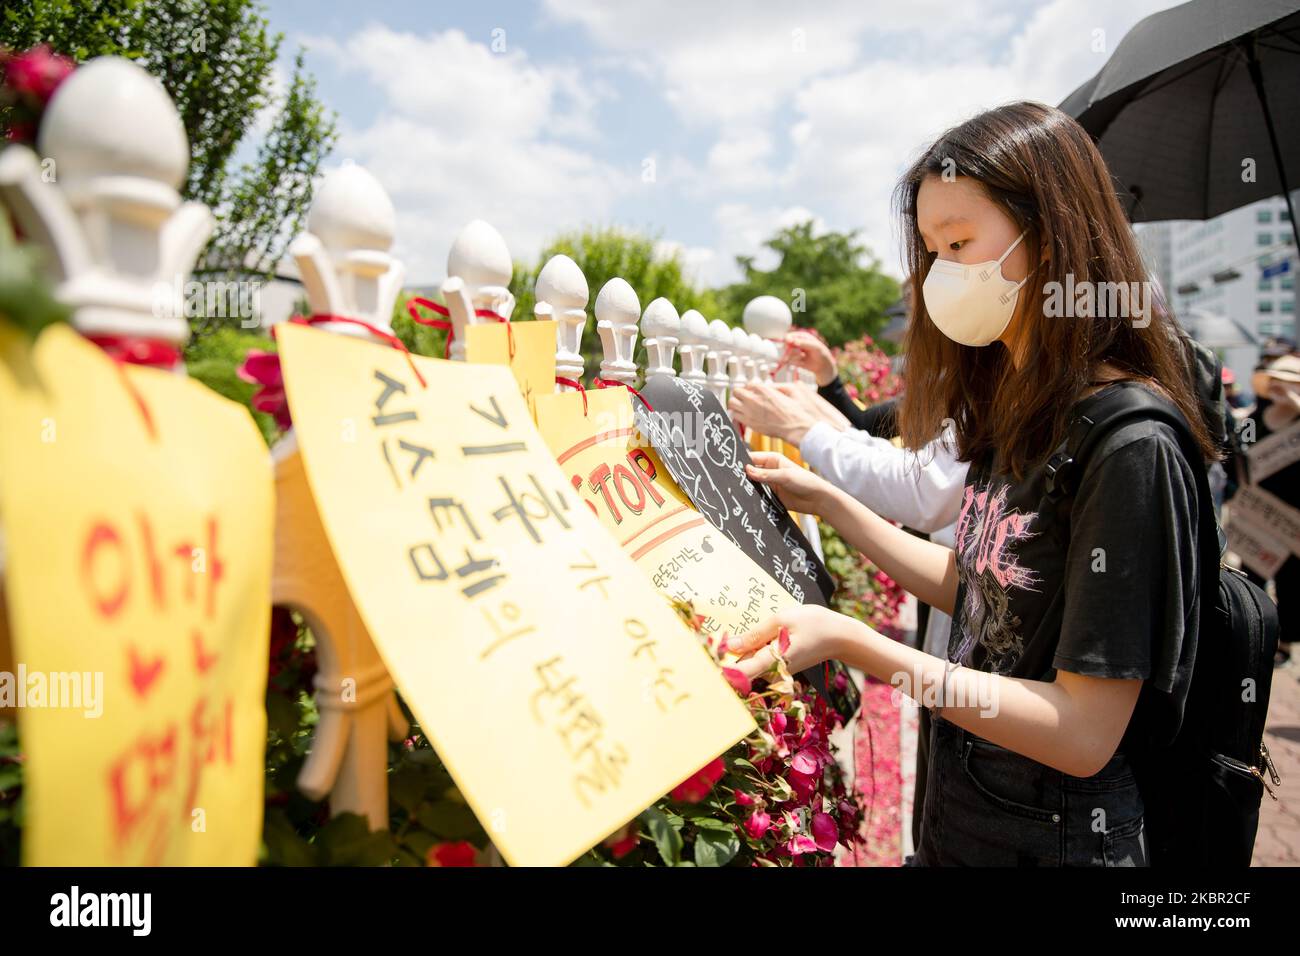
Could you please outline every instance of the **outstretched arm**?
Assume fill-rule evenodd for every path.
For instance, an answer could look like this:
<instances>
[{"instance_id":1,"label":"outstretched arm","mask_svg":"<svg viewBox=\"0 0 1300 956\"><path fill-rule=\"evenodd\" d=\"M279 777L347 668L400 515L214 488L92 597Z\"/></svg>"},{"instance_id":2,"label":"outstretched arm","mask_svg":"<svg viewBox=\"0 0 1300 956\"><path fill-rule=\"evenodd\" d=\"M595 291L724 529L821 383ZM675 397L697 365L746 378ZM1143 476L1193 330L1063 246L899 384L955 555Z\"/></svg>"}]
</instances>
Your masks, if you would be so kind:
<instances>
[{"instance_id":1,"label":"outstretched arm","mask_svg":"<svg viewBox=\"0 0 1300 956\"><path fill-rule=\"evenodd\" d=\"M850 546L858 550L918 599L951 615L955 605L957 581L955 556L952 550L908 534L871 511L840 489L776 453L755 452L750 454L755 464L746 468L750 479L772 486L787 507L800 512L817 514L833 526Z\"/></svg>"},{"instance_id":2,"label":"outstretched arm","mask_svg":"<svg viewBox=\"0 0 1300 956\"><path fill-rule=\"evenodd\" d=\"M1099 771L1117 750L1136 703L1143 680L1090 677L1059 669L1054 681L1037 681L992 674L953 664L888 638L859 621L810 604L783 611L752 632L728 639L728 650L742 657L738 667L753 679L767 673L774 659L768 645L784 645L787 664L792 672L814 666L824 659L838 659L892 685L925 706L937 706L945 719L1007 749L1074 776L1087 777Z\"/></svg>"}]
</instances>

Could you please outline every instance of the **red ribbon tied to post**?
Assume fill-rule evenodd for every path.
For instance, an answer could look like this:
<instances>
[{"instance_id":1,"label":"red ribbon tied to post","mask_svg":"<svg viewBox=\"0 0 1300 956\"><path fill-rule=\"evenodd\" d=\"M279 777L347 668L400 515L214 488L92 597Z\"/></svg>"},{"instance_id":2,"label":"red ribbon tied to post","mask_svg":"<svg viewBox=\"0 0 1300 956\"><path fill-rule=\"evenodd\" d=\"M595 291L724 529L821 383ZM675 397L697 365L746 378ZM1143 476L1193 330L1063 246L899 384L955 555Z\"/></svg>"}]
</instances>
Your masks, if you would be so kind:
<instances>
[{"instance_id":1,"label":"red ribbon tied to post","mask_svg":"<svg viewBox=\"0 0 1300 956\"><path fill-rule=\"evenodd\" d=\"M609 387L624 387L643 404L648 412L654 412L653 408L640 392L632 386L612 379L598 377L594 379L597 389L603 389Z\"/></svg>"},{"instance_id":2,"label":"red ribbon tied to post","mask_svg":"<svg viewBox=\"0 0 1300 956\"><path fill-rule=\"evenodd\" d=\"M450 313L447 307L422 297L414 297L408 300L407 309L412 320L419 324L448 331L444 352L444 358L449 358L454 334L454 325L450 320ZM507 328L509 356L512 360L515 355L515 346L509 319L489 309L474 309L474 316L482 318L486 318L505 324ZM420 309L427 309L442 317L433 319L423 317L420 313Z\"/></svg>"}]
</instances>

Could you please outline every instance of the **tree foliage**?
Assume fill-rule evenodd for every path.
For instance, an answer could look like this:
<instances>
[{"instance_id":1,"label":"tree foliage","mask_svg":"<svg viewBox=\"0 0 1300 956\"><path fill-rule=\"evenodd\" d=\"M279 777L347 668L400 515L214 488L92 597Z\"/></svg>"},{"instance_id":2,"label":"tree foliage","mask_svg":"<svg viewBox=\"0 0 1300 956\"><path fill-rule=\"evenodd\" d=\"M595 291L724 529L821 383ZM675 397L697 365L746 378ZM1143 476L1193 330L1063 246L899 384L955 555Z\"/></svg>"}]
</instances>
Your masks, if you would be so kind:
<instances>
[{"instance_id":1,"label":"tree foliage","mask_svg":"<svg viewBox=\"0 0 1300 956\"><path fill-rule=\"evenodd\" d=\"M745 304L759 295L773 295L791 304L796 326L816 328L833 347L878 332L887 322L885 310L900 297L898 282L880 270L880 264L857 239L857 232L815 234L812 220L782 229L763 245L778 256L778 265L768 272L758 268L752 256L736 257L745 278L718 291L722 315L731 325L739 324Z\"/></svg>"},{"instance_id":2,"label":"tree foliage","mask_svg":"<svg viewBox=\"0 0 1300 956\"><path fill-rule=\"evenodd\" d=\"M558 235L544 248L532 270L517 264L509 287L517 302L514 313L515 319L532 319L535 301L534 290L537 277L545 263L555 255L564 254L573 259L586 277L590 292L588 307L589 321L581 340L587 376L596 374L602 356L600 341L595 329L594 304L601 288L613 277L623 277L636 292L643 310L655 298L666 297L680 313L696 308L708 319L714 318L717 304L712 292L696 288L684 274L680 256L657 249L655 238L616 227L589 227ZM644 350L638 338L638 363L644 362Z\"/></svg>"}]
</instances>

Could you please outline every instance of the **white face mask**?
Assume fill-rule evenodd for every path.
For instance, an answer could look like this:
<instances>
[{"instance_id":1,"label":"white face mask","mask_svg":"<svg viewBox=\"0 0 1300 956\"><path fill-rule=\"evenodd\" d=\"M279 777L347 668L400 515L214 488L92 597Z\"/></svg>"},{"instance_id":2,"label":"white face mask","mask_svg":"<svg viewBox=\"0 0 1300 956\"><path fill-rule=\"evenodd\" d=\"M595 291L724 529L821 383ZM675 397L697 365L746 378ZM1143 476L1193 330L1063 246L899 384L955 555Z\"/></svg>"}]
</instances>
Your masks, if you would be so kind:
<instances>
[{"instance_id":1,"label":"white face mask","mask_svg":"<svg viewBox=\"0 0 1300 956\"><path fill-rule=\"evenodd\" d=\"M1001 274L1001 265L1025 236L1023 231L998 259L976 264L965 264L937 259L932 265L923 286L923 298L930 317L941 332L957 343L969 346L985 346L998 339L1008 325L1014 313L1019 290L1029 278L1013 283Z\"/></svg>"}]
</instances>

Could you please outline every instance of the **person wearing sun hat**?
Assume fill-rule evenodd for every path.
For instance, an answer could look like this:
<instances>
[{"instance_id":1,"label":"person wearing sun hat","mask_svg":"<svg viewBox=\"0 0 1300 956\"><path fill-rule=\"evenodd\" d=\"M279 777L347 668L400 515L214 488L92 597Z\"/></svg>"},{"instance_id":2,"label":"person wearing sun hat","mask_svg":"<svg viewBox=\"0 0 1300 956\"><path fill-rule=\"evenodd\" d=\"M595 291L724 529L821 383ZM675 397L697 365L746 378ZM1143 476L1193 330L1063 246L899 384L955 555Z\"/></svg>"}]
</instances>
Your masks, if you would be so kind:
<instances>
[{"instance_id":1,"label":"person wearing sun hat","mask_svg":"<svg viewBox=\"0 0 1300 956\"><path fill-rule=\"evenodd\" d=\"M1246 419L1254 421L1254 438L1256 442L1290 427L1300 420L1300 354L1293 351L1272 357L1252 374L1251 385L1258 403ZM1292 636L1300 632L1300 559L1293 555L1278 570L1273 577L1280 623L1280 639L1277 654L1277 664L1284 664L1290 657ZM1293 507L1300 507L1300 460L1255 483L1258 487L1269 492ZM1246 568L1247 575L1262 587L1265 583L1256 573ZM1244 478L1249 482L1249 459L1245 458Z\"/></svg>"},{"instance_id":2,"label":"person wearing sun hat","mask_svg":"<svg viewBox=\"0 0 1300 956\"><path fill-rule=\"evenodd\" d=\"M1252 383L1260 402L1259 412L1271 432L1276 432L1287 426L1300 412L1300 355L1292 353L1277 357L1269 364L1256 372L1252 379Z\"/></svg>"}]
</instances>

